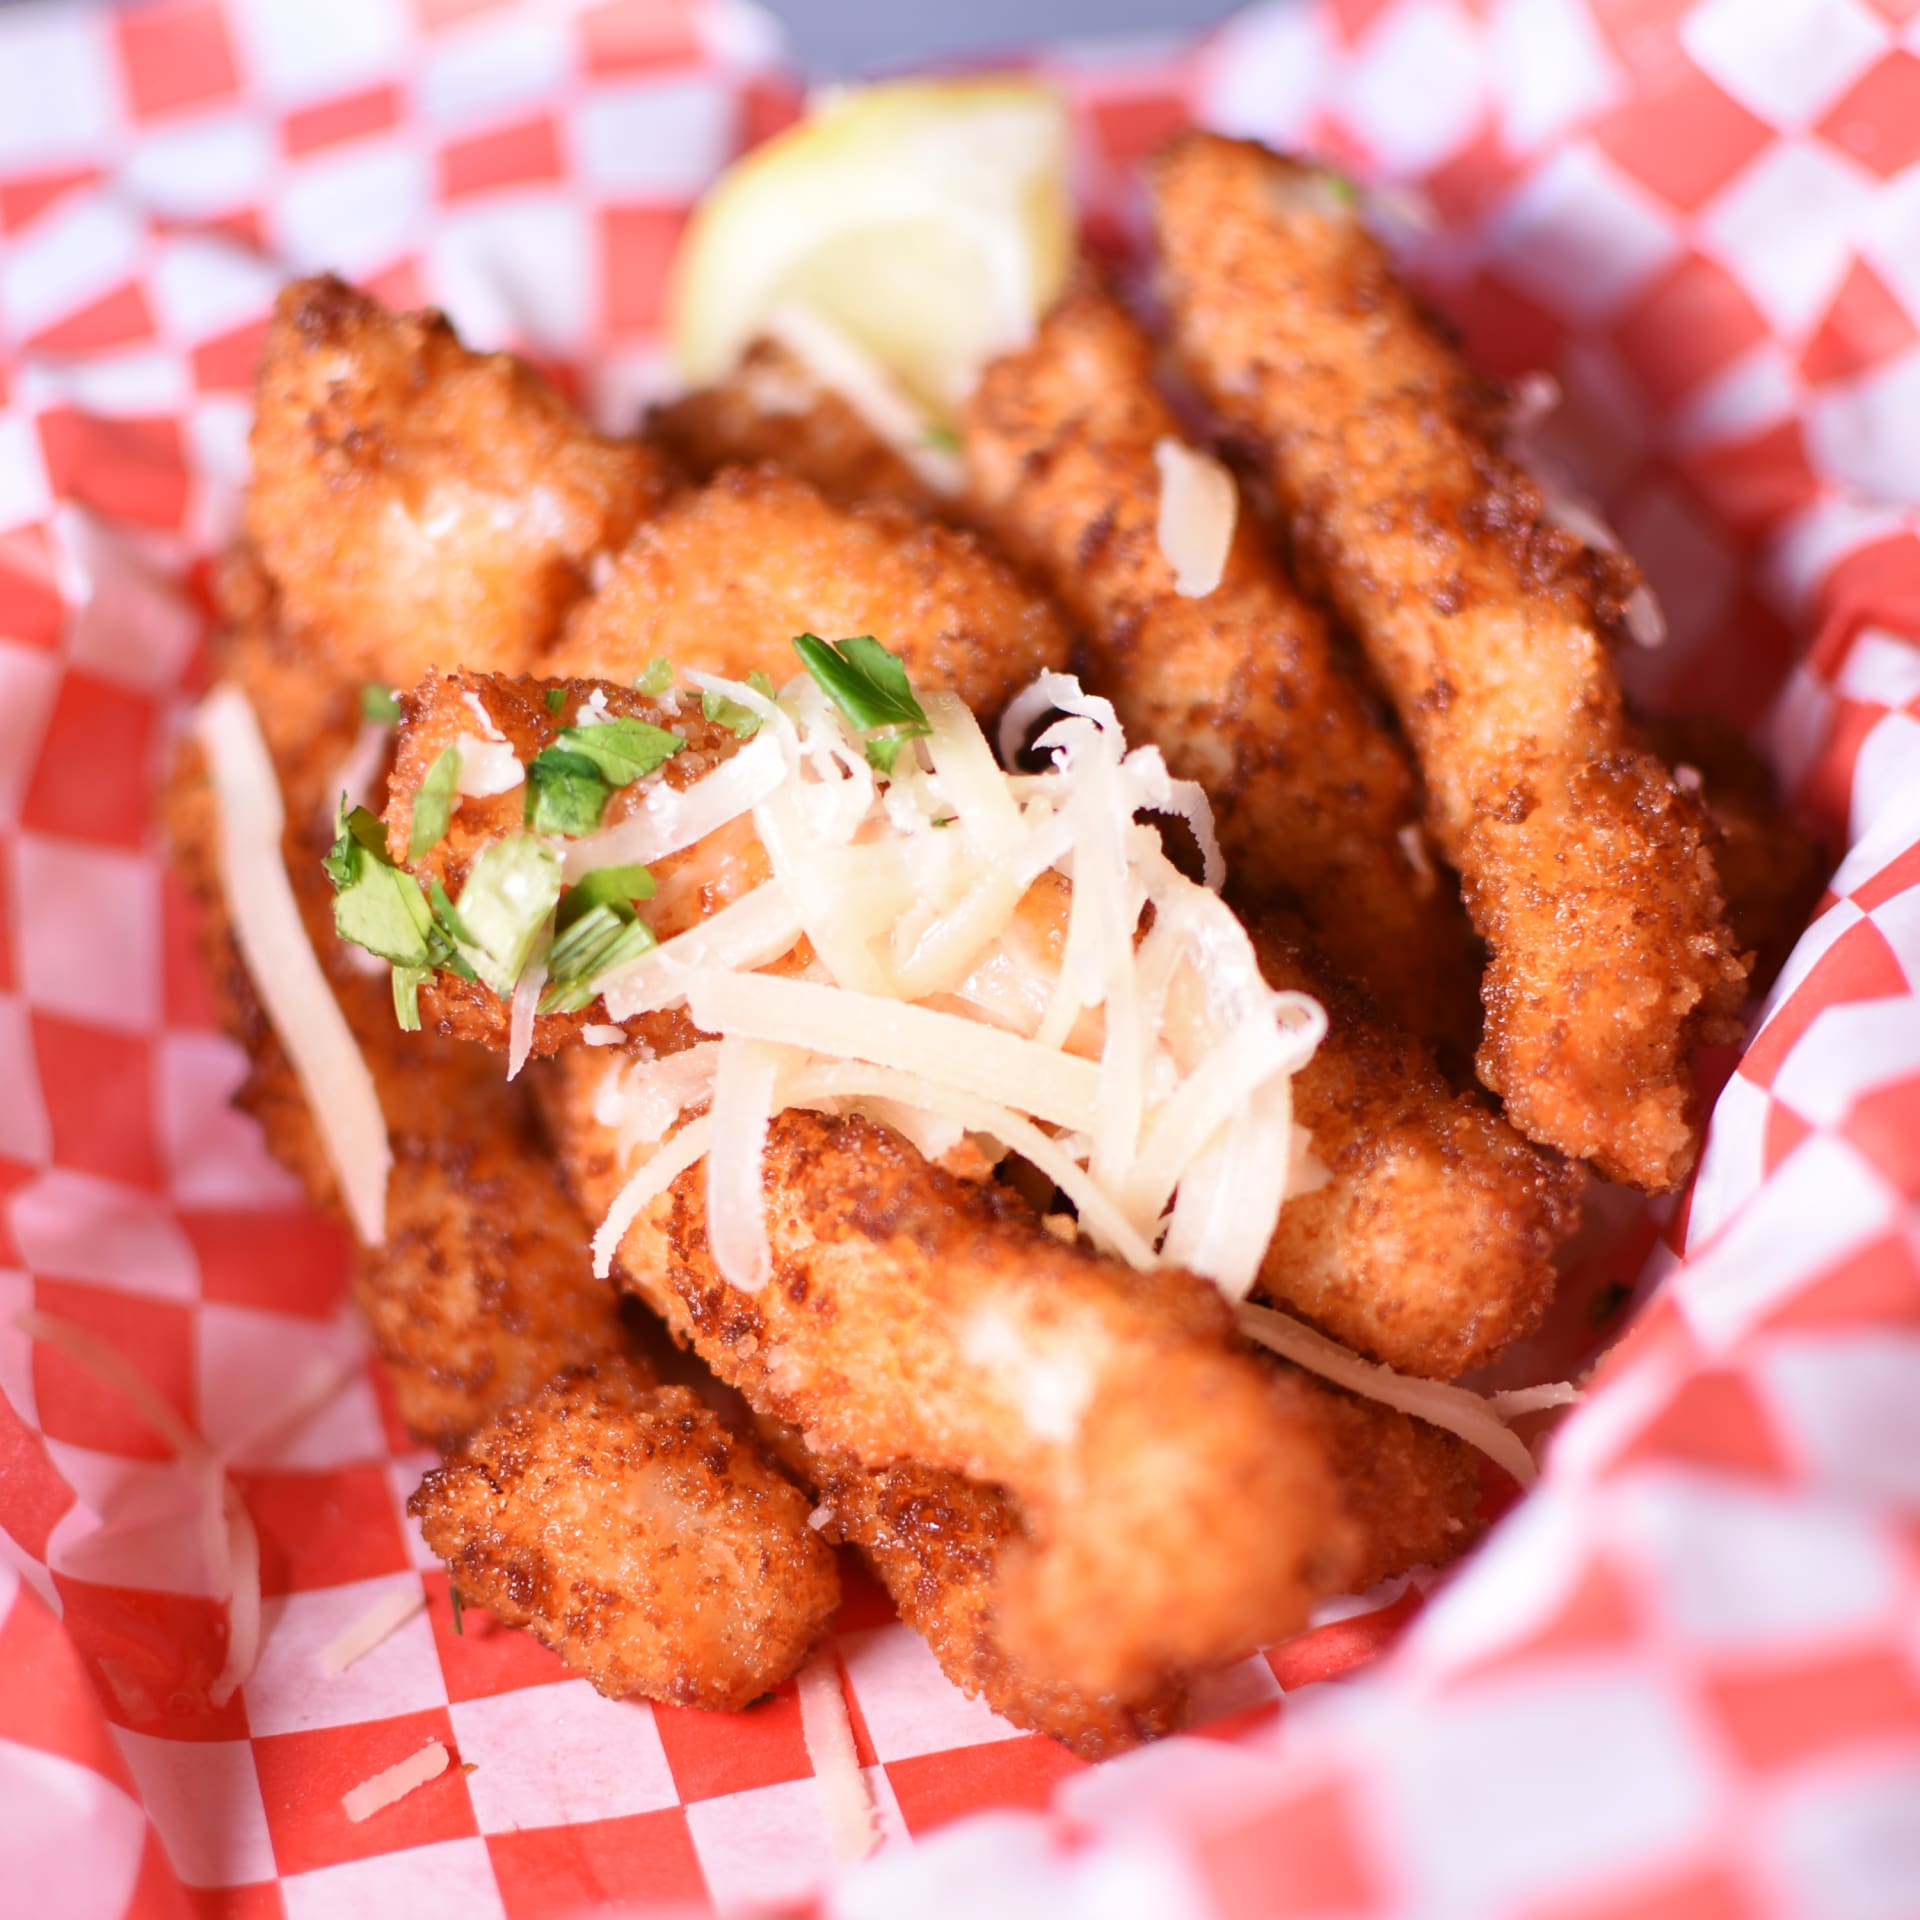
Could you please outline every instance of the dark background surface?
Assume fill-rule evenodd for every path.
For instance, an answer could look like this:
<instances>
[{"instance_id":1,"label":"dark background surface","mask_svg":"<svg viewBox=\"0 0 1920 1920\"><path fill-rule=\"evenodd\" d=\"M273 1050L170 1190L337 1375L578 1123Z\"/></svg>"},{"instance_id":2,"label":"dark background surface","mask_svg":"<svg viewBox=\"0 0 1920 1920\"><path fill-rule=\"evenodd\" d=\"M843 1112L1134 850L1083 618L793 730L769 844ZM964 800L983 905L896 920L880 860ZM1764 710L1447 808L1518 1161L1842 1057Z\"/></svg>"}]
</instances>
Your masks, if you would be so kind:
<instances>
[{"instance_id":1,"label":"dark background surface","mask_svg":"<svg viewBox=\"0 0 1920 1920\"><path fill-rule=\"evenodd\" d=\"M762 0L786 27L799 62L814 77L884 71L928 60L976 54L1056 40L1176 34L1209 24L1233 11L1233 0Z\"/></svg>"}]
</instances>

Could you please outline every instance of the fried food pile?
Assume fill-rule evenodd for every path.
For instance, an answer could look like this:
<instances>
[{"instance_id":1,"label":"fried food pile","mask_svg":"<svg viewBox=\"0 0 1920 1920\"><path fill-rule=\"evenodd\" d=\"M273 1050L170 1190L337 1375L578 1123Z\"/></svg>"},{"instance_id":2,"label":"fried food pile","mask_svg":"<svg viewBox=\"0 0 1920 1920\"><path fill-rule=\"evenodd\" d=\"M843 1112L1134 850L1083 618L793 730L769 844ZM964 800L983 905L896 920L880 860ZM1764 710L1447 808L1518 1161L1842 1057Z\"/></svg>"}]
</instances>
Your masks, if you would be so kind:
<instances>
[{"instance_id":1,"label":"fried food pile","mask_svg":"<svg viewBox=\"0 0 1920 1920\"><path fill-rule=\"evenodd\" d=\"M1217 579L1197 590L1161 513L1171 463L1205 461L1154 384L1154 344L1088 269L1024 346L987 366L962 422L965 487L943 495L783 345L756 342L729 381L660 409L637 439L598 436L525 365L466 351L440 316L396 316L330 278L282 294L262 370L244 534L220 571L217 673L250 701L286 807L282 853L302 925L371 1075L392 1158L384 1239L358 1251L353 1290L409 1428L444 1454L411 1505L465 1595L537 1634L604 1691L727 1709L794 1673L837 1606L836 1544L860 1551L952 1679L1011 1719L1097 1756L1178 1727L1192 1680L1306 1624L1319 1601L1458 1554L1480 1526L1480 1459L1456 1434L1257 1349L1216 1278L1138 1250L979 1126L933 1129L879 1083L767 1103L784 1055L764 1056L755 1228L717 1207L707 1165L756 1098L672 980L864 978L873 955L809 914L768 929L769 874L795 860L769 780L798 636L875 636L902 680L851 637L807 666L864 675L874 815L834 873L864 860L928 711L994 719L1039 676L1075 670L1161 771L1205 791L1263 990L1326 1009L1326 1035L1292 1075L1279 1150L1294 1157L1276 1227L1245 1273L1258 1296L1417 1385L1482 1368L1541 1321L1589 1167L1657 1193L1680 1182L1697 1148L1690 1052L1732 1030L1754 951L1777 952L1813 868L1738 749L1708 739L1677 776L1625 713L1609 660L1636 577L1562 531L1502 446L1503 404L1426 321L1326 176L1253 147L1194 135L1163 153L1152 178L1173 346L1289 530L1281 540L1226 474ZM1092 881L1044 864L1007 882L1007 914L943 971L920 954L925 1003L1109 1072L1112 1013L1078 986ZM252 1060L241 1100L320 1206L340 1188L299 1064L244 965L222 823L201 745L187 742L168 793L171 842L203 917L223 1017ZM697 1357L750 1416L658 1380L637 1315ZM761 803L688 825L727 784ZM1730 911L1715 854L1731 844L1743 882Z\"/></svg>"}]
</instances>

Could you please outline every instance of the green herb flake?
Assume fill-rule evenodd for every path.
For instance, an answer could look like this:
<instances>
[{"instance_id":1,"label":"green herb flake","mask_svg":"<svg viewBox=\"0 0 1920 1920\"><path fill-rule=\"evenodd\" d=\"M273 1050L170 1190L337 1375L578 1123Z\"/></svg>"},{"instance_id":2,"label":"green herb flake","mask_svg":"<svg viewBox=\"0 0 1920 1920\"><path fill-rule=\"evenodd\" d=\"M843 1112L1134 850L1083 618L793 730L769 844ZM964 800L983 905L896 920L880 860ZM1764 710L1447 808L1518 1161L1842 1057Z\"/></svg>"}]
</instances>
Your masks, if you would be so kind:
<instances>
[{"instance_id":1,"label":"green herb flake","mask_svg":"<svg viewBox=\"0 0 1920 1920\"><path fill-rule=\"evenodd\" d=\"M592 759L560 747L548 747L537 754L528 767L525 824L536 833L578 836L597 830L613 789Z\"/></svg>"},{"instance_id":2,"label":"green herb flake","mask_svg":"<svg viewBox=\"0 0 1920 1920\"><path fill-rule=\"evenodd\" d=\"M658 944L651 930L628 909L602 902L583 912L558 938L547 956L548 988L537 1009L544 1014L582 1011L593 1002L602 976L640 957Z\"/></svg>"},{"instance_id":3,"label":"green herb flake","mask_svg":"<svg viewBox=\"0 0 1920 1920\"><path fill-rule=\"evenodd\" d=\"M394 725L402 718L402 709L395 691L375 683L368 683L361 689L360 704L362 716L367 722L380 725Z\"/></svg>"},{"instance_id":4,"label":"green herb flake","mask_svg":"<svg viewBox=\"0 0 1920 1920\"><path fill-rule=\"evenodd\" d=\"M558 714L566 703L567 691L564 687L554 687L546 690L543 697L549 713Z\"/></svg>"},{"instance_id":5,"label":"green herb flake","mask_svg":"<svg viewBox=\"0 0 1920 1920\"><path fill-rule=\"evenodd\" d=\"M463 1597L457 1586L450 1585L449 1592L452 1620L452 1629L455 1635L464 1637L464 1632L462 1616L463 1612Z\"/></svg>"},{"instance_id":6,"label":"green herb flake","mask_svg":"<svg viewBox=\"0 0 1920 1920\"><path fill-rule=\"evenodd\" d=\"M674 680L674 670L671 662L665 655L656 655L649 662L643 673L636 677L634 684L637 691L650 697L656 697L668 691Z\"/></svg>"},{"instance_id":7,"label":"green herb flake","mask_svg":"<svg viewBox=\"0 0 1920 1920\"><path fill-rule=\"evenodd\" d=\"M467 934L460 951L482 981L503 999L510 996L543 926L561 896L562 862L553 849L531 834L512 834L487 846L474 861L458 901L458 920Z\"/></svg>"},{"instance_id":8,"label":"green herb flake","mask_svg":"<svg viewBox=\"0 0 1920 1920\"><path fill-rule=\"evenodd\" d=\"M422 1026L418 1002L419 989L431 978L432 970L428 968L395 966L392 970L392 989L397 1022L403 1032L418 1032Z\"/></svg>"},{"instance_id":9,"label":"green herb flake","mask_svg":"<svg viewBox=\"0 0 1920 1920\"><path fill-rule=\"evenodd\" d=\"M922 438L924 446L932 450L956 455L962 451L962 442L959 432L949 424L931 423L925 428Z\"/></svg>"},{"instance_id":10,"label":"green herb flake","mask_svg":"<svg viewBox=\"0 0 1920 1920\"><path fill-rule=\"evenodd\" d=\"M1355 181L1339 171L1329 168L1321 168L1321 178L1332 195L1342 206L1356 209L1361 203L1361 190Z\"/></svg>"},{"instance_id":11,"label":"green herb flake","mask_svg":"<svg viewBox=\"0 0 1920 1920\"><path fill-rule=\"evenodd\" d=\"M763 717L753 709L709 688L701 693L702 716L709 722L726 728L741 740L750 739L760 730Z\"/></svg>"},{"instance_id":12,"label":"green herb flake","mask_svg":"<svg viewBox=\"0 0 1920 1920\"><path fill-rule=\"evenodd\" d=\"M637 863L593 869L568 890L561 900L556 919L557 928L563 933L576 920L598 907L609 906L631 918L631 902L654 898L655 882L648 868Z\"/></svg>"},{"instance_id":13,"label":"green herb flake","mask_svg":"<svg viewBox=\"0 0 1920 1920\"><path fill-rule=\"evenodd\" d=\"M793 645L812 676L848 720L865 734L868 762L884 775L892 775L901 744L932 732L927 716L913 693L902 660L869 635L828 643L809 633L794 638Z\"/></svg>"},{"instance_id":14,"label":"green herb flake","mask_svg":"<svg viewBox=\"0 0 1920 1920\"><path fill-rule=\"evenodd\" d=\"M415 968L433 965L431 913L417 881L388 860L384 831L379 820L365 808L346 809L344 797L336 816L336 837L323 863L335 890L334 915L337 934L396 965Z\"/></svg>"},{"instance_id":15,"label":"green herb flake","mask_svg":"<svg viewBox=\"0 0 1920 1920\"><path fill-rule=\"evenodd\" d=\"M590 759L610 787L623 787L654 772L687 744L681 736L638 719L618 718L598 724L565 728L558 736L558 748Z\"/></svg>"},{"instance_id":16,"label":"green herb flake","mask_svg":"<svg viewBox=\"0 0 1920 1920\"><path fill-rule=\"evenodd\" d=\"M461 767L461 755L457 747L448 747L436 758L414 796L408 847L408 861L416 861L437 846L448 830L457 798L457 788Z\"/></svg>"}]
</instances>

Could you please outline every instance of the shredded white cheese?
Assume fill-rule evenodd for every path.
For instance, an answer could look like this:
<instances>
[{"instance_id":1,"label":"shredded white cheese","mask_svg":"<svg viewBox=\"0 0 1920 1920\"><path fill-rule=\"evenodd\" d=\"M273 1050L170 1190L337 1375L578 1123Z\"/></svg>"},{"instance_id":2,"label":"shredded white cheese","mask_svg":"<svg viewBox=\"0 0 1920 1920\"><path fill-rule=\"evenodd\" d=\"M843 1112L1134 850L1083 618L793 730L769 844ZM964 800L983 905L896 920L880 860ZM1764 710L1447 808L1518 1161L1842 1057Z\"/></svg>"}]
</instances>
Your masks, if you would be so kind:
<instances>
[{"instance_id":1,"label":"shredded white cheese","mask_svg":"<svg viewBox=\"0 0 1920 1920\"><path fill-rule=\"evenodd\" d=\"M321 1653L320 1665L327 1677L338 1677L392 1636L399 1628L426 1608L425 1592L417 1587L410 1589L400 1589L386 1595L340 1633Z\"/></svg>"},{"instance_id":2,"label":"shredded white cheese","mask_svg":"<svg viewBox=\"0 0 1920 1920\"><path fill-rule=\"evenodd\" d=\"M210 693L197 712L194 729L206 755L217 809L220 881L241 956L277 1037L289 1056L339 1184L342 1200L358 1238L368 1246L383 1243L391 1155L386 1124L374 1081L313 950L283 861L284 808L274 767L252 706L242 689L226 683Z\"/></svg>"},{"instance_id":3,"label":"shredded white cheese","mask_svg":"<svg viewBox=\"0 0 1920 1920\"><path fill-rule=\"evenodd\" d=\"M463 732L454 743L460 757L454 792L462 798L485 798L508 792L524 783L524 769L512 745L503 739L483 739Z\"/></svg>"},{"instance_id":4,"label":"shredded white cheese","mask_svg":"<svg viewBox=\"0 0 1920 1920\"><path fill-rule=\"evenodd\" d=\"M350 1821L360 1823L402 1799L446 1771L452 1758L443 1744L435 1739L403 1760L371 1777L342 1796L341 1805Z\"/></svg>"},{"instance_id":5,"label":"shredded white cheese","mask_svg":"<svg viewBox=\"0 0 1920 1920\"><path fill-rule=\"evenodd\" d=\"M517 1078L530 1055L539 1000L546 987L548 975L544 959L533 959L526 964L515 984L510 1003L509 1026L509 1048L507 1077L510 1081Z\"/></svg>"},{"instance_id":6,"label":"shredded white cheese","mask_svg":"<svg viewBox=\"0 0 1920 1920\"><path fill-rule=\"evenodd\" d=\"M1196 599L1211 594L1221 583L1231 548L1238 511L1238 489L1230 473L1218 460L1171 437L1162 437L1153 450L1160 483L1156 535L1161 554L1174 573L1176 594Z\"/></svg>"},{"instance_id":7,"label":"shredded white cheese","mask_svg":"<svg viewBox=\"0 0 1920 1920\"><path fill-rule=\"evenodd\" d=\"M803 1739L819 1790L835 1859L844 1864L867 1858L879 1841L874 1804L860 1767L836 1661L830 1649L821 1651L797 1674L797 1689Z\"/></svg>"}]
</instances>

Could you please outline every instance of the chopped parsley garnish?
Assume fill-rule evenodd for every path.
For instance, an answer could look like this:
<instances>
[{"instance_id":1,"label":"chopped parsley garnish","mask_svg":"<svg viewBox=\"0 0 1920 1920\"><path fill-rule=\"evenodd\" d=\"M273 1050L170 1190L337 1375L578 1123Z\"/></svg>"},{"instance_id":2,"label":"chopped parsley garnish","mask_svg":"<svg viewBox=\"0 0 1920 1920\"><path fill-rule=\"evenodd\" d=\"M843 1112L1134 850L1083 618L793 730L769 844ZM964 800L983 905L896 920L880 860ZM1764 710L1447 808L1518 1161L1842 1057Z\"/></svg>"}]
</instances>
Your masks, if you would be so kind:
<instances>
[{"instance_id":1,"label":"chopped parsley garnish","mask_svg":"<svg viewBox=\"0 0 1920 1920\"><path fill-rule=\"evenodd\" d=\"M408 860L417 860L438 844L448 830L457 796L456 791L461 768L461 755L457 747L448 747L436 758L414 796L408 847Z\"/></svg>"},{"instance_id":2,"label":"chopped parsley garnish","mask_svg":"<svg viewBox=\"0 0 1920 1920\"><path fill-rule=\"evenodd\" d=\"M687 744L681 736L636 718L617 718L598 724L565 728L558 735L557 747L584 756L594 763L610 786L620 788L652 773Z\"/></svg>"},{"instance_id":3,"label":"chopped parsley garnish","mask_svg":"<svg viewBox=\"0 0 1920 1920\"><path fill-rule=\"evenodd\" d=\"M360 705L363 718L370 723L388 725L396 724L402 717L402 710L395 691L375 683L368 683L361 688Z\"/></svg>"},{"instance_id":4,"label":"chopped parsley garnish","mask_svg":"<svg viewBox=\"0 0 1920 1920\"><path fill-rule=\"evenodd\" d=\"M593 909L604 905L625 910L631 902L654 898L655 883L648 867L634 863L594 869L583 876L562 898L555 923L562 933L577 919Z\"/></svg>"},{"instance_id":5,"label":"chopped parsley garnish","mask_svg":"<svg viewBox=\"0 0 1920 1920\"><path fill-rule=\"evenodd\" d=\"M549 713L559 713L565 704L567 697L567 690L562 687L555 687L545 690L544 698Z\"/></svg>"},{"instance_id":6,"label":"chopped parsley garnish","mask_svg":"<svg viewBox=\"0 0 1920 1920\"><path fill-rule=\"evenodd\" d=\"M529 765L526 824L536 832L580 836L598 828L612 792L652 773L687 744L681 736L636 719L622 718L595 725L562 728L555 744L542 750Z\"/></svg>"},{"instance_id":7,"label":"chopped parsley garnish","mask_svg":"<svg viewBox=\"0 0 1920 1920\"><path fill-rule=\"evenodd\" d=\"M756 710L712 689L702 692L702 716L711 723L724 726L742 740L752 738L760 728L763 718ZM775 699L775 690L769 676L758 669L749 674L747 684L769 701Z\"/></svg>"},{"instance_id":8,"label":"chopped parsley garnish","mask_svg":"<svg viewBox=\"0 0 1920 1920\"><path fill-rule=\"evenodd\" d=\"M594 869L564 895L555 919L559 934L547 957L549 987L538 1008L541 1013L576 1012L592 1004L601 977L641 956L658 944L650 929L635 914L633 902L653 897L656 885L644 865L630 864Z\"/></svg>"},{"instance_id":9,"label":"chopped parsley garnish","mask_svg":"<svg viewBox=\"0 0 1920 1920\"><path fill-rule=\"evenodd\" d=\"M445 966L472 979L472 970L455 949L456 935L444 926L414 877L390 861L383 824L366 808L347 809L343 798L336 819L336 839L322 863L335 889L334 915L337 934L392 963L395 1015L404 1030L419 1029L418 989L435 969ZM435 881L436 902L444 902L444 894Z\"/></svg>"},{"instance_id":10,"label":"chopped parsley garnish","mask_svg":"<svg viewBox=\"0 0 1920 1920\"><path fill-rule=\"evenodd\" d=\"M792 641L807 669L845 717L866 735L866 753L869 763L884 775L891 775L902 743L932 732L927 716L912 691L902 660L869 635L831 643L805 633Z\"/></svg>"},{"instance_id":11,"label":"chopped parsley garnish","mask_svg":"<svg viewBox=\"0 0 1920 1920\"><path fill-rule=\"evenodd\" d=\"M952 426L939 423L930 423L923 433L923 443L930 449L946 453L957 454L963 449L960 435Z\"/></svg>"},{"instance_id":12,"label":"chopped parsley garnish","mask_svg":"<svg viewBox=\"0 0 1920 1920\"><path fill-rule=\"evenodd\" d=\"M397 1022L402 1031L417 1032L421 1026L418 998L419 989L432 977L429 968L394 966L391 975L393 997Z\"/></svg>"},{"instance_id":13,"label":"chopped parsley garnish","mask_svg":"<svg viewBox=\"0 0 1920 1920\"><path fill-rule=\"evenodd\" d=\"M513 834L486 846L472 864L458 902L458 923L464 931L459 950L481 980L503 999L510 996L548 917L560 897L563 865L557 852L532 834Z\"/></svg>"},{"instance_id":14,"label":"chopped parsley garnish","mask_svg":"<svg viewBox=\"0 0 1920 1920\"><path fill-rule=\"evenodd\" d=\"M671 687L674 676L674 669L669 659L663 655L656 655L649 662L645 670L634 681L635 689L645 695L652 697L662 694Z\"/></svg>"}]
</instances>

